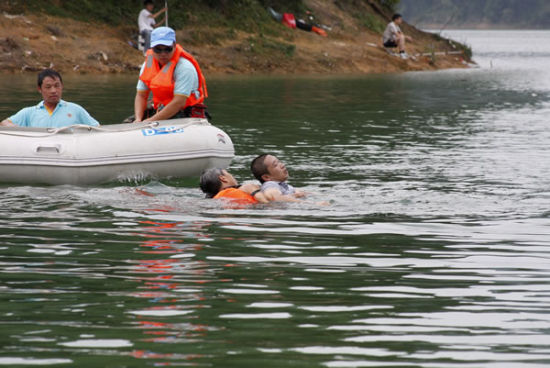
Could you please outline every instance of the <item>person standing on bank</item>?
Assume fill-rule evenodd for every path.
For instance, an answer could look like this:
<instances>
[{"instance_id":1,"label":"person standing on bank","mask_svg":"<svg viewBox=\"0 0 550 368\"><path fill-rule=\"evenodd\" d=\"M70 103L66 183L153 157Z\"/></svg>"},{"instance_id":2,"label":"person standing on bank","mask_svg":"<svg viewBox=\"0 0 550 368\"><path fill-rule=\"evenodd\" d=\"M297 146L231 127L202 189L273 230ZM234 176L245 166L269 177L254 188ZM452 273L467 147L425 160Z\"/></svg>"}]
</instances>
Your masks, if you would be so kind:
<instances>
[{"instance_id":1,"label":"person standing on bank","mask_svg":"<svg viewBox=\"0 0 550 368\"><path fill-rule=\"evenodd\" d=\"M388 23L388 24L383 34L383 43L384 47L389 48L393 48L397 47L399 51L399 54L402 59L407 59L408 56L405 50L405 41L412 41L412 38L409 36L405 36L400 28L403 21L402 15L397 13L392 16L392 22Z\"/></svg>"},{"instance_id":2,"label":"person standing on bank","mask_svg":"<svg viewBox=\"0 0 550 368\"><path fill-rule=\"evenodd\" d=\"M197 61L176 42L175 33L171 27L157 27L151 34L151 48L147 51L145 60L140 73L134 105L135 122L164 120L176 118L191 117L210 118L203 101L208 95L204 76ZM154 111L151 116L144 117L147 107L147 102L150 91L153 95L153 105Z\"/></svg>"},{"instance_id":3,"label":"person standing on bank","mask_svg":"<svg viewBox=\"0 0 550 368\"><path fill-rule=\"evenodd\" d=\"M37 88L43 99L38 105L24 108L10 117L0 122L0 126L16 127L14 126L26 127L49 128L57 128L80 124L82 125L99 126L99 123L80 105L62 100L63 84L61 76L57 71L50 69L45 69L38 74L37 83Z\"/></svg>"},{"instance_id":4,"label":"person standing on bank","mask_svg":"<svg viewBox=\"0 0 550 368\"><path fill-rule=\"evenodd\" d=\"M138 22L139 32L142 37L144 41L144 47L143 49L144 55L150 47L150 41L151 33L154 28L158 26L164 22L165 18L160 21L161 22L156 23L155 18L167 10L166 7L154 14L152 12L154 8L154 4L152 0L144 0L144 9L141 10L138 17Z\"/></svg>"}]
</instances>

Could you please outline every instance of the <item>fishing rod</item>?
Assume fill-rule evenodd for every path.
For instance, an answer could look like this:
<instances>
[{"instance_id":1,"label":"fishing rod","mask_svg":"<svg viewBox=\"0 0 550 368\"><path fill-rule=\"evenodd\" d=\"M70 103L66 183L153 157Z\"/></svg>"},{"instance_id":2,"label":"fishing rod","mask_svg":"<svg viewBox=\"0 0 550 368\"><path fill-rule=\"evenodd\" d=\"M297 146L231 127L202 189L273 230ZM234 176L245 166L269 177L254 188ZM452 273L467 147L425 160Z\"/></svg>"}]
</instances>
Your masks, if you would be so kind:
<instances>
[{"instance_id":1,"label":"fishing rod","mask_svg":"<svg viewBox=\"0 0 550 368\"><path fill-rule=\"evenodd\" d=\"M169 1L165 0L165 26L168 27L168 2Z\"/></svg>"}]
</instances>

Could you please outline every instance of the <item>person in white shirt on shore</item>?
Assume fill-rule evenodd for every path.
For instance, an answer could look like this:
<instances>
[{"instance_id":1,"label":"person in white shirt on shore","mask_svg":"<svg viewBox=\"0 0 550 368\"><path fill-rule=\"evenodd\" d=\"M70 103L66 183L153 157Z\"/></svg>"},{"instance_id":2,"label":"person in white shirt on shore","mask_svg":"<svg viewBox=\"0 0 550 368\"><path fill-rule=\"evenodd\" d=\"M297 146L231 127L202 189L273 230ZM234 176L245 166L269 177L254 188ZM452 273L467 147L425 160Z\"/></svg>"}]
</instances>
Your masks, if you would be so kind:
<instances>
[{"instance_id":1,"label":"person in white shirt on shore","mask_svg":"<svg viewBox=\"0 0 550 368\"><path fill-rule=\"evenodd\" d=\"M166 12L166 7L165 7L154 14L152 12L154 8L154 4L152 0L144 0L144 9L141 10L138 17L138 22L139 32L142 37L144 41L144 47L143 49L144 55L150 47L150 41L151 33L153 29L164 22L164 17L160 22L156 23L155 18L164 12Z\"/></svg>"},{"instance_id":2,"label":"person in white shirt on shore","mask_svg":"<svg viewBox=\"0 0 550 368\"><path fill-rule=\"evenodd\" d=\"M384 47L389 48L398 48L400 57L404 59L409 58L405 50L405 41L412 41L412 38L409 36L405 36L399 26L403 23L403 19L401 14L396 13L392 17L392 22L388 23L388 24L383 34L383 43Z\"/></svg>"}]
</instances>

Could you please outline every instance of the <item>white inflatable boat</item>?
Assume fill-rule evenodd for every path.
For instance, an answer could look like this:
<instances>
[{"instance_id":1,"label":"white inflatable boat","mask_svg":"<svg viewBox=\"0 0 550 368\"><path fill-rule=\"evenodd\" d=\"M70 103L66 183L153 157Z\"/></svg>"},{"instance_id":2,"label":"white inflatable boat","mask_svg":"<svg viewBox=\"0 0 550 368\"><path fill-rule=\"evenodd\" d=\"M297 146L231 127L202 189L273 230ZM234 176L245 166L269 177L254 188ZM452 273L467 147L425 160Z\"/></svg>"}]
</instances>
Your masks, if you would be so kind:
<instances>
[{"instance_id":1,"label":"white inflatable boat","mask_svg":"<svg viewBox=\"0 0 550 368\"><path fill-rule=\"evenodd\" d=\"M147 123L121 124L92 127L82 125L60 128L14 128L0 127L0 182L23 184L62 184L85 185L97 184L111 181L140 180L150 177L155 178L186 177L199 176L203 169L214 167L228 167L234 155L234 149L231 139L226 133L210 124L206 119L186 118Z\"/></svg>"}]
</instances>

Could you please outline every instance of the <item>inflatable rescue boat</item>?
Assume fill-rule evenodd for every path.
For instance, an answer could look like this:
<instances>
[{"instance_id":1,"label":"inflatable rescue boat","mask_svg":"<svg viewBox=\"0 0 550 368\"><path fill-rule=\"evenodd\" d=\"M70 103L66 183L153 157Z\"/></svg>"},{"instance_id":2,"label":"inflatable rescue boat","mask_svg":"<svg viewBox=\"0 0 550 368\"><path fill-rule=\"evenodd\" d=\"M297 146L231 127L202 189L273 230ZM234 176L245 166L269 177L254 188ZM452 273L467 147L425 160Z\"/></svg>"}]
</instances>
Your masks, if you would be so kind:
<instances>
[{"instance_id":1,"label":"inflatable rescue boat","mask_svg":"<svg viewBox=\"0 0 550 368\"><path fill-rule=\"evenodd\" d=\"M5 183L30 184L53 184L90 185L113 181L142 180L148 178L170 178L199 176L204 169L215 167L226 168L234 157L234 148L230 137L223 131L210 124L206 119L194 118L185 118L147 123L118 124L95 127L81 125L59 128L36 128L0 127L0 182Z\"/></svg>"}]
</instances>

